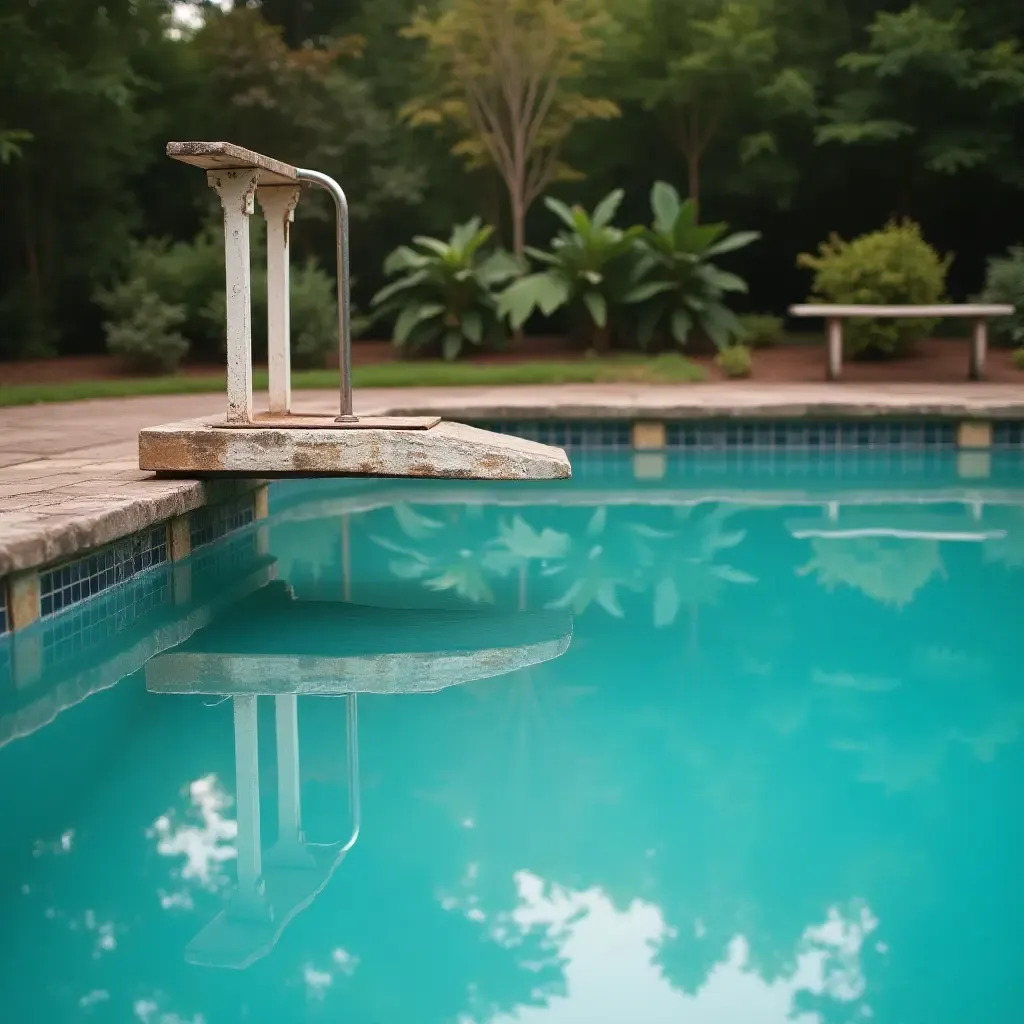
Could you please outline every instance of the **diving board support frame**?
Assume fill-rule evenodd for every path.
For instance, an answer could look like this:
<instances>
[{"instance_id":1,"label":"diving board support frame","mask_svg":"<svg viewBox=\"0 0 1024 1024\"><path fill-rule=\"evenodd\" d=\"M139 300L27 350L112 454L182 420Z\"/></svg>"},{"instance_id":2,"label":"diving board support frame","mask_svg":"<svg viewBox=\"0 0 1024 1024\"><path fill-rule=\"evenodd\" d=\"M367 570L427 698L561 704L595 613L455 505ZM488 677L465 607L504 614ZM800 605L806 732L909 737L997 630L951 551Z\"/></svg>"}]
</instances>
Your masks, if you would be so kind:
<instances>
[{"instance_id":1,"label":"diving board support frame","mask_svg":"<svg viewBox=\"0 0 1024 1024\"><path fill-rule=\"evenodd\" d=\"M355 416L353 404L351 354L349 208L345 193L336 180L318 171L299 168L229 142L168 142L168 157L202 169L221 200L225 245L227 414L143 429L139 435L139 469L171 476L237 475L246 477L389 476L500 480L569 479L572 471L564 450L442 420L437 416ZM328 191L335 209L339 405L336 415L292 411L290 341L290 246L294 213L304 186ZM269 409L253 412L252 301L250 222L257 198L267 225L267 318Z\"/></svg>"},{"instance_id":2,"label":"diving board support frame","mask_svg":"<svg viewBox=\"0 0 1024 1024\"><path fill-rule=\"evenodd\" d=\"M295 209L301 194L299 185L265 185L258 189L257 196L266 224L267 292L267 332L269 411L273 414L287 414L291 412L290 308L290 247L291 225L294 221Z\"/></svg>"},{"instance_id":3,"label":"diving board support frame","mask_svg":"<svg viewBox=\"0 0 1024 1024\"><path fill-rule=\"evenodd\" d=\"M233 697L236 779L237 834L237 871L238 893L244 903L251 899L258 903L261 895L262 875L258 746L257 696L245 694Z\"/></svg>"}]
</instances>

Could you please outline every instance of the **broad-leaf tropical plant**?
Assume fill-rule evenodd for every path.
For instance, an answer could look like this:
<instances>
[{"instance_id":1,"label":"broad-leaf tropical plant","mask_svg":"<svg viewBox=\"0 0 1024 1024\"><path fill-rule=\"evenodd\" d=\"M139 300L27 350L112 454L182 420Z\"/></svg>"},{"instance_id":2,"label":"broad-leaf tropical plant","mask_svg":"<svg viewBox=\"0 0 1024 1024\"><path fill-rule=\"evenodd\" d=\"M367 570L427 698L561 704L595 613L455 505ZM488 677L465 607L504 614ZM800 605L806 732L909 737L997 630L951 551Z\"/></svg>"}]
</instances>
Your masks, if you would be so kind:
<instances>
[{"instance_id":1,"label":"broad-leaf tropical plant","mask_svg":"<svg viewBox=\"0 0 1024 1024\"><path fill-rule=\"evenodd\" d=\"M583 313L594 348L605 351L610 345L610 309L622 301L622 295L628 288L635 241L643 228L620 229L611 224L623 196L622 190L615 190L604 197L591 214L579 206L570 207L556 199L547 196L543 202L565 226L552 241L550 251L527 247L526 252L534 260L546 266L544 270L529 274L512 283L500 296L499 309L508 317L513 328L518 331L536 309L549 316L564 305Z\"/></svg>"},{"instance_id":2,"label":"broad-leaf tropical plant","mask_svg":"<svg viewBox=\"0 0 1024 1024\"><path fill-rule=\"evenodd\" d=\"M394 318L393 342L401 351L410 353L439 348L444 359L457 359L466 343L478 346L499 341L504 337L503 322L497 308L496 288L520 274L520 264L509 254L499 249L485 254L484 248L494 229L482 225L478 217L454 228L448 241L426 236L415 236L411 246L401 245L389 255L383 266L385 274L395 278L375 295L372 301L375 319Z\"/></svg>"},{"instance_id":3,"label":"broad-leaf tropical plant","mask_svg":"<svg viewBox=\"0 0 1024 1024\"><path fill-rule=\"evenodd\" d=\"M726 294L746 292L747 284L738 275L721 270L712 263L714 258L745 247L761 236L752 231L729 234L726 224L697 224L695 204L691 200L681 201L676 188L664 182L656 182L651 191L652 226L641 235L642 255L632 268L633 286L622 300L639 306L636 329L639 346L646 349L657 333L666 331L679 346L685 345L695 328L701 331L721 350L743 335L743 325L725 303Z\"/></svg>"}]
</instances>

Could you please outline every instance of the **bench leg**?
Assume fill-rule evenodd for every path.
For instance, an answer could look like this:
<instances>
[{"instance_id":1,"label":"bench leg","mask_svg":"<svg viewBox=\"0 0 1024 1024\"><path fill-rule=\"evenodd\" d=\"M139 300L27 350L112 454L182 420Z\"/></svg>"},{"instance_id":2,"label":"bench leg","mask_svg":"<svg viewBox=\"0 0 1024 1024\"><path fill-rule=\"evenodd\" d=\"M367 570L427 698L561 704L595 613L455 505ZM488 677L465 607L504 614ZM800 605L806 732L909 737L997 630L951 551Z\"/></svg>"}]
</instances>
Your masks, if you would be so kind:
<instances>
[{"instance_id":1,"label":"bench leg","mask_svg":"<svg viewBox=\"0 0 1024 1024\"><path fill-rule=\"evenodd\" d=\"M969 372L970 379L979 380L983 378L987 347L987 323L985 319L979 318L973 323L971 354Z\"/></svg>"},{"instance_id":2,"label":"bench leg","mask_svg":"<svg viewBox=\"0 0 1024 1024\"><path fill-rule=\"evenodd\" d=\"M827 323L827 379L832 380L838 380L841 374L842 358L842 320L838 318L828 318Z\"/></svg>"}]
</instances>

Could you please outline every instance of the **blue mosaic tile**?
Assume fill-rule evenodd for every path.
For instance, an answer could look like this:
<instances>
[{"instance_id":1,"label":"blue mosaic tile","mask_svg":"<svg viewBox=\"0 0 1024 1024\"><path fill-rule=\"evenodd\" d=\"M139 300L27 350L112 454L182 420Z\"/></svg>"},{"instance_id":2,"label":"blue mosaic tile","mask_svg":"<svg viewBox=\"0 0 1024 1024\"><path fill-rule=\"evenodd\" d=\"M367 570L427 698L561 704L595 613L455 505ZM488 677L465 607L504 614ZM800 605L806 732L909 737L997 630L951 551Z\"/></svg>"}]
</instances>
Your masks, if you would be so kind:
<instances>
[{"instance_id":1,"label":"blue mosaic tile","mask_svg":"<svg viewBox=\"0 0 1024 1024\"><path fill-rule=\"evenodd\" d=\"M165 565L156 571L132 582L129 586L116 588L54 619L46 625L42 636L44 666L53 667L83 658L93 648L106 642L113 636L135 625L141 618L157 608L173 602L170 565Z\"/></svg>"},{"instance_id":2,"label":"blue mosaic tile","mask_svg":"<svg viewBox=\"0 0 1024 1024\"><path fill-rule=\"evenodd\" d=\"M1013 422L997 421L993 425L992 442L993 448L1012 449L1019 449L1024 448L1024 422L1017 421Z\"/></svg>"},{"instance_id":3,"label":"blue mosaic tile","mask_svg":"<svg viewBox=\"0 0 1024 1024\"><path fill-rule=\"evenodd\" d=\"M836 422L803 421L762 423L745 421L710 422L671 422L666 425L666 446L670 449L678 448L709 451L739 448L750 450L772 450L777 449L837 452L851 449L949 447L955 446L955 426L951 423L906 423L883 421L865 423L844 421Z\"/></svg>"},{"instance_id":4,"label":"blue mosaic tile","mask_svg":"<svg viewBox=\"0 0 1024 1024\"><path fill-rule=\"evenodd\" d=\"M166 526L162 525L131 537L125 538L99 551L40 573L40 615L44 618L58 613L123 582L152 567L168 561Z\"/></svg>"},{"instance_id":5,"label":"blue mosaic tile","mask_svg":"<svg viewBox=\"0 0 1024 1024\"><path fill-rule=\"evenodd\" d=\"M202 507L191 512L189 518L191 547L193 551L202 546L219 539L234 531L249 525L254 521L254 495L246 494L232 501L216 505Z\"/></svg>"},{"instance_id":6,"label":"blue mosaic tile","mask_svg":"<svg viewBox=\"0 0 1024 1024\"><path fill-rule=\"evenodd\" d=\"M475 424L485 429L572 450L631 450L631 425L624 421L497 421Z\"/></svg>"}]
</instances>

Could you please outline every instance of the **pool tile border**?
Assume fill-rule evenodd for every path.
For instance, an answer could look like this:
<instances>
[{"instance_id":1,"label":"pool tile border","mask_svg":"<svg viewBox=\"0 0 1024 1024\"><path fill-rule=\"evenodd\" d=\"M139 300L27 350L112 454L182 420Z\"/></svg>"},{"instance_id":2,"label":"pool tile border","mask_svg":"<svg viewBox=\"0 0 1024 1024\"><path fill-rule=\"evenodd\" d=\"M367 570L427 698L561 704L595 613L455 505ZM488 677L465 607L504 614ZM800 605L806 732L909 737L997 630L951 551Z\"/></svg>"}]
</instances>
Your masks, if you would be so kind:
<instances>
[{"instance_id":1,"label":"pool tile border","mask_svg":"<svg viewBox=\"0 0 1024 1024\"><path fill-rule=\"evenodd\" d=\"M198 507L104 545L90 549L77 557L13 573L0 581L3 615L0 621L0 637L18 632L39 620L55 620L151 570L156 569L247 528L267 514L266 484L257 482L251 489L222 501Z\"/></svg>"}]
</instances>

